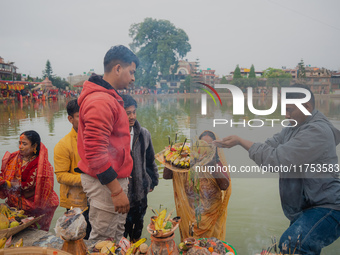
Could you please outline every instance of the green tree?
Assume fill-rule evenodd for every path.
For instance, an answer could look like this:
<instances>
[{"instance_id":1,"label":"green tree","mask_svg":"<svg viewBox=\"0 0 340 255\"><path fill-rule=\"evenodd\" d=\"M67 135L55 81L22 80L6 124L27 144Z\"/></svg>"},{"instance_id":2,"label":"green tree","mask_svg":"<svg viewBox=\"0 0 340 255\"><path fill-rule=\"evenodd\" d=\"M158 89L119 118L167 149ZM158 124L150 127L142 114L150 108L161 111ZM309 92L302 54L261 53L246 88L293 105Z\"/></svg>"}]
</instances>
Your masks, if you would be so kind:
<instances>
[{"instance_id":1,"label":"green tree","mask_svg":"<svg viewBox=\"0 0 340 255\"><path fill-rule=\"evenodd\" d=\"M289 86L292 78L292 75L289 73L287 73L281 69L269 68L267 68L264 72L264 77L267 78L267 86L276 87L280 87Z\"/></svg>"},{"instance_id":2,"label":"green tree","mask_svg":"<svg viewBox=\"0 0 340 255\"><path fill-rule=\"evenodd\" d=\"M241 72L239 66L240 65L237 65L234 71L233 78L233 79L237 79L242 78Z\"/></svg>"},{"instance_id":3,"label":"green tree","mask_svg":"<svg viewBox=\"0 0 340 255\"><path fill-rule=\"evenodd\" d=\"M239 65L237 65L234 71L233 78L232 82L231 82L232 84L237 86L241 88L243 87L247 87L248 83L248 79L243 79L242 74L241 76L241 71L239 67Z\"/></svg>"},{"instance_id":4,"label":"green tree","mask_svg":"<svg viewBox=\"0 0 340 255\"><path fill-rule=\"evenodd\" d=\"M281 69L277 69L269 67L269 68L266 69L263 74L265 78L292 78L291 74L289 73L287 73Z\"/></svg>"},{"instance_id":5,"label":"green tree","mask_svg":"<svg viewBox=\"0 0 340 255\"><path fill-rule=\"evenodd\" d=\"M229 83L225 76L223 76L220 82L222 84L228 84Z\"/></svg>"},{"instance_id":6,"label":"green tree","mask_svg":"<svg viewBox=\"0 0 340 255\"><path fill-rule=\"evenodd\" d=\"M298 79L306 78L306 74L305 65L303 59L301 59L301 60L298 64Z\"/></svg>"},{"instance_id":7,"label":"green tree","mask_svg":"<svg viewBox=\"0 0 340 255\"><path fill-rule=\"evenodd\" d=\"M255 69L253 64L252 63L250 70L248 78L256 78Z\"/></svg>"},{"instance_id":8,"label":"green tree","mask_svg":"<svg viewBox=\"0 0 340 255\"><path fill-rule=\"evenodd\" d=\"M253 88L258 86L258 79L256 78L251 78L246 80L248 80L248 86L253 87Z\"/></svg>"},{"instance_id":9,"label":"green tree","mask_svg":"<svg viewBox=\"0 0 340 255\"><path fill-rule=\"evenodd\" d=\"M34 80L34 78L33 78L28 75L26 80L29 82L33 82Z\"/></svg>"},{"instance_id":10,"label":"green tree","mask_svg":"<svg viewBox=\"0 0 340 255\"><path fill-rule=\"evenodd\" d=\"M42 82L44 80L42 79L38 77L37 77L33 80L36 82Z\"/></svg>"},{"instance_id":11,"label":"green tree","mask_svg":"<svg viewBox=\"0 0 340 255\"><path fill-rule=\"evenodd\" d=\"M12 77L11 76L7 76L0 79L3 80L7 80L11 81L12 79Z\"/></svg>"},{"instance_id":12,"label":"green tree","mask_svg":"<svg viewBox=\"0 0 340 255\"><path fill-rule=\"evenodd\" d=\"M45 68L43 71L43 79L47 77L52 83L52 84L58 88L64 89L68 86L70 86L70 85L66 80L65 78L62 78L58 76L54 75L53 76L53 72L51 64L49 60L47 60L45 67ZM37 82L42 80L40 80L37 76L36 80Z\"/></svg>"},{"instance_id":13,"label":"green tree","mask_svg":"<svg viewBox=\"0 0 340 255\"><path fill-rule=\"evenodd\" d=\"M168 20L158 20L150 18L145 18L143 22L140 23L132 24L129 30L129 35L133 41L130 45L131 49L136 53L140 61L140 65L136 73L136 80L135 84L138 86L144 86L150 88L156 84L156 79L159 73L165 76L170 74L170 65L176 67L179 59L185 57L187 53L191 50L188 37L184 30L177 28Z\"/></svg>"},{"instance_id":14,"label":"green tree","mask_svg":"<svg viewBox=\"0 0 340 255\"><path fill-rule=\"evenodd\" d=\"M165 83L161 83L161 89L165 91L168 91L169 88L167 84Z\"/></svg>"},{"instance_id":15,"label":"green tree","mask_svg":"<svg viewBox=\"0 0 340 255\"><path fill-rule=\"evenodd\" d=\"M71 86L70 85L66 80L65 78L62 78L58 76L52 76L50 80L51 80L52 84L58 88L65 89L66 89L67 86Z\"/></svg>"},{"instance_id":16,"label":"green tree","mask_svg":"<svg viewBox=\"0 0 340 255\"><path fill-rule=\"evenodd\" d=\"M180 88L180 92L184 92L185 89L187 93L190 92L190 88L192 83L192 79L191 75L187 75L185 78L185 81L181 83Z\"/></svg>"},{"instance_id":17,"label":"green tree","mask_svg":"<svg viewBox=\"0 0 340 255\"><path fill-rule=\"evenodd\" d=\"M45 66L45 70L43 70L43 78L44 78L48 77L49 80L51 80L53 73L52 67L50 62L48 59Z\"/></svg>"}]
</instances>

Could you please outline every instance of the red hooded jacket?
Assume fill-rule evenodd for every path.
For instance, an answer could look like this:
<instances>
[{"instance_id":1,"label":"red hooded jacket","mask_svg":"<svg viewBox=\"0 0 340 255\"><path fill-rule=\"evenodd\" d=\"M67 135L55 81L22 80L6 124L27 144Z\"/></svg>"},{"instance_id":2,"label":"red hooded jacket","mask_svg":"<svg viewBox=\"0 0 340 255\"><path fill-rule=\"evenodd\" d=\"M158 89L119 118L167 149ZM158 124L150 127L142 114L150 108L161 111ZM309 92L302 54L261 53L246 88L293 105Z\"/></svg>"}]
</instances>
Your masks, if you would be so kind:
<instances>
[{"instance_id":1,"label":"red hooded jacket","mask_svg":"<svg viewBox=\"0 0 340 255\"><path fill-rule=\"evenodd\" d=\"M104 185L109 183L116 178L124 178L130 176L132 170L133 164L132 158L130 154L130 135L128 118L123 106L124 104L122 99L111 85L104 80L99 76L92 76L89 80L84 82L83 89L78 99L78 103L80 107L79 115L78 138L77 146L79 155L81 159L78 164L78 166L82 172L98 179Z\"/></svg>"}]
</instances>

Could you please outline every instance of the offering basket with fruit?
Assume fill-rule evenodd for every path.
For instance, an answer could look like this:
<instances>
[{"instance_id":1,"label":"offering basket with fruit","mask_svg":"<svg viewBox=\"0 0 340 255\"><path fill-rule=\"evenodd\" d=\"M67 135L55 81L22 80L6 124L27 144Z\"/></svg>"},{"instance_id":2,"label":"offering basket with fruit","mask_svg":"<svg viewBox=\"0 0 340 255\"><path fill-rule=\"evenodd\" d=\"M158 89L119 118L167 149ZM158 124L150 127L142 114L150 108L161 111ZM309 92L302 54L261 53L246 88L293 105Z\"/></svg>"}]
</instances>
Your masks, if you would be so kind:
<instances>
[{"instance_id":1,"label":"offering basket with fruit","mask_svg":"<svg viewBox=\"0 0 340 255\"><path fill-rule=\"evenodd\" d=\"M169 169L176 172L189 172L191 167L196 166L202 166L207 164L213 160L216 155L216 147L202 140L197 140L190 149L190 144L186 143L187 139L182 143L178 143L174 144L170 143L164 150L156 154L155 157L159 162Z\"/></svg>"},{"instance_id":2,"label":"offering basket with fruit","mask_svg":"<svg viewBox=\"0 0 340 255\"><path fill-rule=\"evenodd\" d=\"M184 172L189 171L190 165L190 149L189 144L185 143L177 143L173 145L172 144L168 146L162 151L156 154L155 157L159 162L163 164L168 168L173 171L177 171Z\"/></svg>"},{"instance_id":3,"label":"offering basket with fruit","mask_svg":"<svg viewBox=\"0 0 340 255\"><path fill-rule=\"evenodd\" d=\"M164 237L168 237L171 236L178 227L181 220L180 217L176 217L172 219L170 219L171 216L173 211L168 214L170 215L166 216L166 208L159 213L158 212L156 216L151 216L151 223L147 226L147 230L152 236L160 238Z\"/></svg>"},{"instance_id":4,"label":"offering basket with fruit","mask_svg":"<svg viewBox=\"0 0 340 255\"><path fill-rule=\"evenodd\" d=\"M39 221L45 215L43 215L36 217L28 217L23 210L19 210L15 208L9 207L5 204L0 204L0 238L8 238L13 235L18 233L33 224Z\"/></svg>"}]
</instances>

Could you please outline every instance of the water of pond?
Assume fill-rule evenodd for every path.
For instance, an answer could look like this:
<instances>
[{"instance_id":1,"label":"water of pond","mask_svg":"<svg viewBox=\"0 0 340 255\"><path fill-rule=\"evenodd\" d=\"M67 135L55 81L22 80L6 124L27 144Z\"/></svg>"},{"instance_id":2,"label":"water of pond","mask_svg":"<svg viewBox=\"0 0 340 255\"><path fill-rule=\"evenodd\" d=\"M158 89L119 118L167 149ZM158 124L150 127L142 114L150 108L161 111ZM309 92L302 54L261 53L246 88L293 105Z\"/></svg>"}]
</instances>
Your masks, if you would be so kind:
<instances>
[{"instance_id":1,"label":"water of pond","mask_svg":"<svg viewBox=\"0 0 340 255\"><path fill-rule=\"evenodd\" d=\"M217 108L212 102L208 101L208 113L205 117L201 115L200 97L189 97L189 95L172 95L170 96L140 96L136 98L138 104L137 117L141 124L151 132L153 144L156 152L161 151L168 142L168 135L174 138L177 131L181 141L190 136L194 136L206 129L214 130L221 138L234 133L252 141L262 141L281 130L281 126L266 124L259 130L248 126L244 127L240 124L232 127L228 125L213 129L211 119L231 119L240 122L243 117L248 120L258 118L246 110L245 115L238 118L232 116L232 98L223 98L223 106ZM228 215L226 229L226 240L235 247L239 254L254 254L271 245L271 236L279 237L288 226L289 222L282 213L278 191L278 177L269 176L232 175L232 193L228 207ZM49 160L53 165L53 149L57 142L71 130L71 124L67 121L66 100L60 100L55 102L16 104L18 103L0 104L0 157L7 151L13 152L18 150L18 138L21 132L32 129L37 131L40 135L49 152ZM153 208L157 208L161 205L170 209L175 208L173 195L172 182L161 179L159 184L148 197L149 205ZM323 97L316 100L316 107L328 117L336 127L340 129L340 99ZM244 165L254 165L242 148L224 149L228 163L237 167ZM254 107L260 109L267 109L271 106L264 98L259 97L254 100ZM340 247L340 239L325 249L322 254L336 254ZM50 229L54 232L55 221L64 212L64 208L59 207L56 212ZM279 109L270 117L274 119L282 119ZM151 213L149 210L145 217L145 224L149 224ZM59 185L55 179L55 190L59 196ZM150 237L145 229L142 237ZM176 242L179 243L179 233L176 232ZM338 156L340 156L340 145L337 149ZM162 176L162 167L159 166L160 176Z\"/></svg>"}]
</instances>

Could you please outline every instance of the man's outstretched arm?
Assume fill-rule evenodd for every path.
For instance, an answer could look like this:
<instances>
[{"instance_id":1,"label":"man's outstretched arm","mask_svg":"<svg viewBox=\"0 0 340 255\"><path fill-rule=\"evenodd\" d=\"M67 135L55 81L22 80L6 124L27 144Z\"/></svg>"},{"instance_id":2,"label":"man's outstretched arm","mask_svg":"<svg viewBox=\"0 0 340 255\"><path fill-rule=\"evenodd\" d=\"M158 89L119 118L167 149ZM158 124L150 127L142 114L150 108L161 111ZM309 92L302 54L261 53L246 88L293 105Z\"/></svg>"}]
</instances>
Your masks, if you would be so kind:
<instances>
[{"instance_id":1,"label":"man's outstretched arm","mask_svg":"<svg viewBox=\"0 0 340 255\"><path fill-rule=\"evenodd\" d=\"M223 148L231 148L237 145L239 145L241 146L248 151L250 148L254 143L254 142L241 138L238 136L234 135L223 138L222 140L218 141L217 140L213 141L213 144L218 147Z\"/></svg>"}]
</instances>

